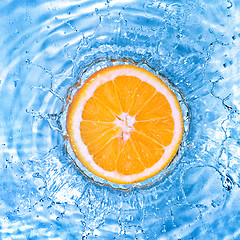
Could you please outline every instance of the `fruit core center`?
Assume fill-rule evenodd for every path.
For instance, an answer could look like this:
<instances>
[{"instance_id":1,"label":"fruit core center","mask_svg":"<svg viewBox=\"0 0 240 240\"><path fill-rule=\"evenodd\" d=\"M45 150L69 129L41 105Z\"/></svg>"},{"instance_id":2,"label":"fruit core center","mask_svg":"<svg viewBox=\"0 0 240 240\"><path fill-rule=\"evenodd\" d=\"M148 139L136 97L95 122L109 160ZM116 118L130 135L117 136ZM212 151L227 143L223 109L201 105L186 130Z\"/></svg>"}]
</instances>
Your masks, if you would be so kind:
<instances>
[{"instance_id":1,"label":"fruit core center","mask_svg":"<svg viewBox=\"0 0 240 240\"><path fill-rule=\"evenodd\" d=\"M134 129L133 125L136 121L134 116L129 116L129 114L127 113L123 113L119 116L117 116L117 118L115 122L117 126L121 127L122 131L120 135L121 138L126 141L126 140L130 138L130 132Z\"/></svg>"}]
</instances>

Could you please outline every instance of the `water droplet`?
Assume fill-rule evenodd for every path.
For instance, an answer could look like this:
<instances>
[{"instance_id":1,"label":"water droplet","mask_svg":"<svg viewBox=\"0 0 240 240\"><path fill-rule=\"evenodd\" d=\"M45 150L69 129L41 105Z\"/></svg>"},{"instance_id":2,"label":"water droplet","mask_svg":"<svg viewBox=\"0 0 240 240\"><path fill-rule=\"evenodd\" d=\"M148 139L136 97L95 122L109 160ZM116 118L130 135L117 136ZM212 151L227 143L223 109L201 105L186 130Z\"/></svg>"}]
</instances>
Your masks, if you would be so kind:
<instances>
[{"instance_id":1,"label":"water droplet","mask_svg":"<svg viewBox=\"0 0 240 240\"><path fill-rule=\"evenodd\" d=\"M41 177L40 176L40 175L37 171L37 173L32 174L32 177L37 178Z\"/></svg>"},{"instance_id":2,"label":"water droplet","mask_svg":"<svg viewBox=\"0 0 240 240\"><path fill-rule=\"evenodd\" d=\"M232 188L234 184L232 178L228 175L226 175L226 177L223 183L223 187L228 191L230 191Z\"/></svg>"}]
</instances>

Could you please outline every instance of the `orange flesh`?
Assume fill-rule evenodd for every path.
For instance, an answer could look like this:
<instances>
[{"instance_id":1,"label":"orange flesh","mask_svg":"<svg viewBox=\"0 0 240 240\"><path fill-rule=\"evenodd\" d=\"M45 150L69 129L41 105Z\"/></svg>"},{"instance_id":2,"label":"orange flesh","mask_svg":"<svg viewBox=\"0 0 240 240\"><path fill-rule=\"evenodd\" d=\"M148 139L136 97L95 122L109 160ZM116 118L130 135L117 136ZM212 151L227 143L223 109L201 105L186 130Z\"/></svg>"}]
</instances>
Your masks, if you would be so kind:
<instances>
[{"instance_id":1,"label":"orange flesh","mask_svg":"<svg viewBox=\"0 0 240 240\"><path fill-rule=\"evenodd\" d=\"M146 168L150 168L160 160L165 151L165 148L171 143L173 138L174 124L171 107L165 96L156 90L152 85L142 81L136 77L126 76L118 76L112 81L106 82L96 89L92 97L87 100L82 113L82 120L80 123L80 129L82 141L87 147L89 152L92 156L95 163L103 169L107 171L116 171L120 174L127 175L137 174L143 172ZM127 117L132 117L133 121L129 124ZM119 126L116 121L121 122Z\"/></svg>"}]
</instances>

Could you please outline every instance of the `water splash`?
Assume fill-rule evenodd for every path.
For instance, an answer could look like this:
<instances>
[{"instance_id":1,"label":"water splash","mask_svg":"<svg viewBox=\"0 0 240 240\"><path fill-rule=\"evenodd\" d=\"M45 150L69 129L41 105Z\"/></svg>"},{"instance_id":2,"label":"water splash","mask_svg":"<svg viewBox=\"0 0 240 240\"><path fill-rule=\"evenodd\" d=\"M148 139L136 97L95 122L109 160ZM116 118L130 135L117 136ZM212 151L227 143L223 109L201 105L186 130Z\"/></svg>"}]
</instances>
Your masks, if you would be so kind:
<instances>
[{"instance_id":1,"label":"water splash","mask_svg":"<svg viewBox=\"0 0 240 240\"><path fill-rule=\"evenodd\" d=\"M136 1L132 0L112 1L27 1L20 2L3 0L0 4L1 21L0 32L1 55L0 68L0 157L1 161L0 172L1 181L0 188L0 238L119 239L223 239L240 238L239 223L240 147L239 140L240 123L239 110L239 49L240 45L239 18L239 2L226 0L216 1L203 1L191 0L174 2L170 0L160 1ZM127 191L119 191L107 186L98 185L76 170L65 147L66 142L63 120L63 106L67 106L68 89L75 84L79 84L79 77L90 75L96 69L104 66L109 59L129 59L142 65L149 66L167 78L174 89L183 95L191 116L186 115L185 123L191 118L185 151L171 173L164 178L145 188L137 188Z\"/></svg>"}]
</instances>

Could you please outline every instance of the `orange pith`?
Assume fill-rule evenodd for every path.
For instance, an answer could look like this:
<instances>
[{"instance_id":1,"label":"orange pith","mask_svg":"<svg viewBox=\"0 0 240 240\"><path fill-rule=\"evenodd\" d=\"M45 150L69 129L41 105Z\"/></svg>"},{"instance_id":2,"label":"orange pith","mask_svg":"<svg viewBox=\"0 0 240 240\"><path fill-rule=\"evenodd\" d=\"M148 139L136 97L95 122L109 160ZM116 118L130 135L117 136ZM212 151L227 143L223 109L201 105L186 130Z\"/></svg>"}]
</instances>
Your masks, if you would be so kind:
<instances>
[{"instance_id":1,"label":"orange pith","mask_svg":"<svg viewBox=\"0 0 240 240\"><path fill-rule=\"evenodd\" d=\"M183 128L183 124L181 108L175 95L161 79L144 69L130 65L118 65L105 68L95 73L87 80L82 88L77 91L73 98L68 110L67 121L67 130L71 146L77 158L85 167L98 176L115 183L127 184L142 181L153 176L167 166L176 153L182 138Z\"/></svg>"}]
</instances>

